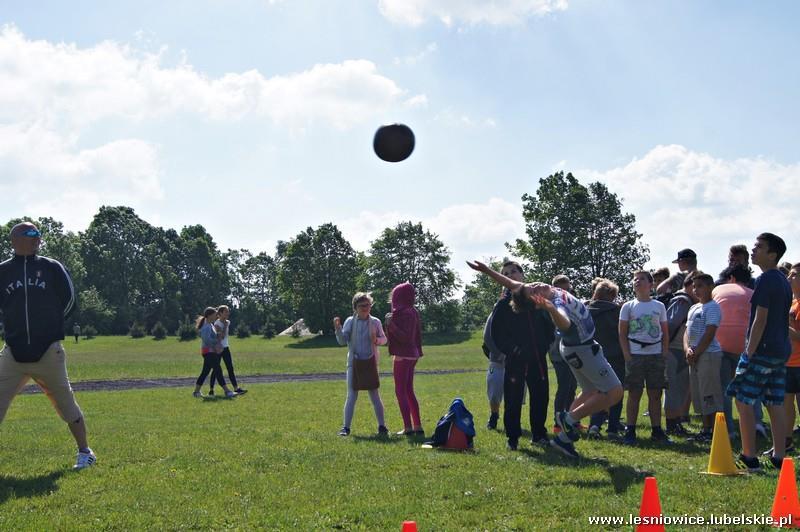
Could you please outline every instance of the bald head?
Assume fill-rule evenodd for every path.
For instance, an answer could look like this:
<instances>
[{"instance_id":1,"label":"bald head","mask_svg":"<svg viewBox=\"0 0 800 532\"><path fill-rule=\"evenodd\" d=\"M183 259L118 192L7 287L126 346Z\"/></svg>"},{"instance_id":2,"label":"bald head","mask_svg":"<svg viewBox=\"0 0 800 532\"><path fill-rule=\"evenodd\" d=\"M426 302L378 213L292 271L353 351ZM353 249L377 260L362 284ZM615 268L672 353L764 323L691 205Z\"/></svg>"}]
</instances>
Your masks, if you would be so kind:
<instances>
[{"instance_id":1,"label":"bald head","mask_svg":"<svg viewBox=\"0 0 800 532\"><path fill-rule=\"evenodd\" d=\"M10 232L10 237L13 249L15 254L25 256L35 255L38 250L41 242L41 236L37 227L32 222L22 222L13 226Z\"/></svg>"}]
</instances>

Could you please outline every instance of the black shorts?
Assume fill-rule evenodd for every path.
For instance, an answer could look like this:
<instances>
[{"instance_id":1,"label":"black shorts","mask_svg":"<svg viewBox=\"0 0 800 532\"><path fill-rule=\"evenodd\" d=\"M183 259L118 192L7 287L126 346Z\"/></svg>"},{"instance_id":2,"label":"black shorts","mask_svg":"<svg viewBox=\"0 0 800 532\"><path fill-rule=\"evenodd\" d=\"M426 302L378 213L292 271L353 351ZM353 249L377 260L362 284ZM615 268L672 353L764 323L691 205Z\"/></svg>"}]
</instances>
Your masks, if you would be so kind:
<instances>
[{"instance_id":1,"label":"black shorts","mask_svg":"<svg viewBox=\"0 0 800 532\"><path fill-rule=\"evenodd\" d=\"M785 393L790 394L796 394L800 393L800 367L794 367L786 366L786 378Z\"/></svg>"}]
</instances>

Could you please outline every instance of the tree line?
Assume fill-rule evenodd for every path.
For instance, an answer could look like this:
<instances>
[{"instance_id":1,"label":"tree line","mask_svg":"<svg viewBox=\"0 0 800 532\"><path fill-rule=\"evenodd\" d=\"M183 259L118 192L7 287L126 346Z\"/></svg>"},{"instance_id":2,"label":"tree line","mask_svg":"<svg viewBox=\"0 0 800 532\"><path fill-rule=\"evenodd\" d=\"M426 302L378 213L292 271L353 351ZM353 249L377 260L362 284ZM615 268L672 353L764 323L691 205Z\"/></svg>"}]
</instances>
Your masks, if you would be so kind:
<instances>
[{"instance_id":1,"label":"tree line","mask_svg":"<svg viewBox=\"0 0 800 532\"><path fill-rule=\"evenodd\" d=\"M392 287L407 280L416 286L425 329L440 331L471 330L482 325L499 293L482 275L464 287L462 298L453 297L462 283L450 265L450 251L437 235L424 228L420 222L405 221L383 230L366 251L356 251L333 222L308 228L286 241L279 241L273 254L220 248L202 225L188 225L179 231L153 226L138 216L130 206L102 206L84 232L66 231L62 223L50 217L11 219L0 230L6 236L12 226L24 220L33 221L42 231L42 254L60 261L72 272L79 307L72 319L103 334L128 334L133 326L150 331L158 324L171 333L185 326L208 305L229 304L235 325L269 337L285 329L301 317L312 331L332 332L330 316L351 314L350 301L356 291L371 291L375 298L374 315L381 317L389 310L388 296ZM539 180L536 194L522 196L526 238L506 245L508 251L528 263L527 278L547 282L557 273L569 274L579 291L587 289L593 277L607 277L626 287L632 270L641 267L648 259L648 251L635 229L635 216L623 213L620 199L599 182L584 186L571 175L560 172ZM12 252L7 236L0 245L1 256L10 257Z\"/></svg>"}]
</instances>

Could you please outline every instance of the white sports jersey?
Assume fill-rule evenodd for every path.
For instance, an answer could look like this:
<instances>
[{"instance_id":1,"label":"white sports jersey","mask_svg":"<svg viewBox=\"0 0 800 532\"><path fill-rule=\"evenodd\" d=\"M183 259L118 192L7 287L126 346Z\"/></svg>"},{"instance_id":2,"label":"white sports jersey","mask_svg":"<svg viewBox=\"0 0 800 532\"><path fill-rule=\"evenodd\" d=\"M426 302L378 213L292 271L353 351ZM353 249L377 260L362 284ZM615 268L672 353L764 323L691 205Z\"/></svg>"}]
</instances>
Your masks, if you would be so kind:
<instances>
[{"instance_id":1,"label":"white sports jersey","mask_svg":"<svg viewBox=\"0 0 800 532\"><path fill-rule=\"evenodd\" d=\"M552 301L558 312L570 320L571 324L570 330L562 331L556 328L556 333L562 338L563 342L569 345L576 345L591 341L595 333L595 328L593 320L589 311L584 304L573 296L568 292L559 288L553 287L552 290L553 294Z\"/></svg>"}]
</instances>

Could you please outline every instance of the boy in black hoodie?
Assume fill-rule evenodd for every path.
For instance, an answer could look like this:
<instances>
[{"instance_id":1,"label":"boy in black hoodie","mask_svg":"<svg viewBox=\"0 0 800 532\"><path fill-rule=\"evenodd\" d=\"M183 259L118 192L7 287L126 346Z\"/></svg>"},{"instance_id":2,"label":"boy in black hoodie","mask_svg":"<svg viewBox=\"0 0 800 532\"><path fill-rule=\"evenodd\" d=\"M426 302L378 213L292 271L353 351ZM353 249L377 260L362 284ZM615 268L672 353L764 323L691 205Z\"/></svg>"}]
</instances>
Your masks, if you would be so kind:
<instances>
[{"instance_id":1,"label":"boy in black hoodie","mask_svg":"<svg viewBox=\"0 0 800 532\"><path fill-rule=\"evenodd\" d=\"M625 363L623 354L619 343L618 326L620 307L615 301L619 292L619 286L607 279L597 278L592 299L588 302L587 307L595 323L595 332L594 339L602 346L605 356L618 378L622 380L625 374ZM620 430L624 428L620 421L623 403L621 398L615 405L611 406L607 412L599 412L591 416L589 429L588 433L589 437L598 437L603 422L608 419L607 435L612 436L618 436Z\"/></svg>"}]
</instances>

